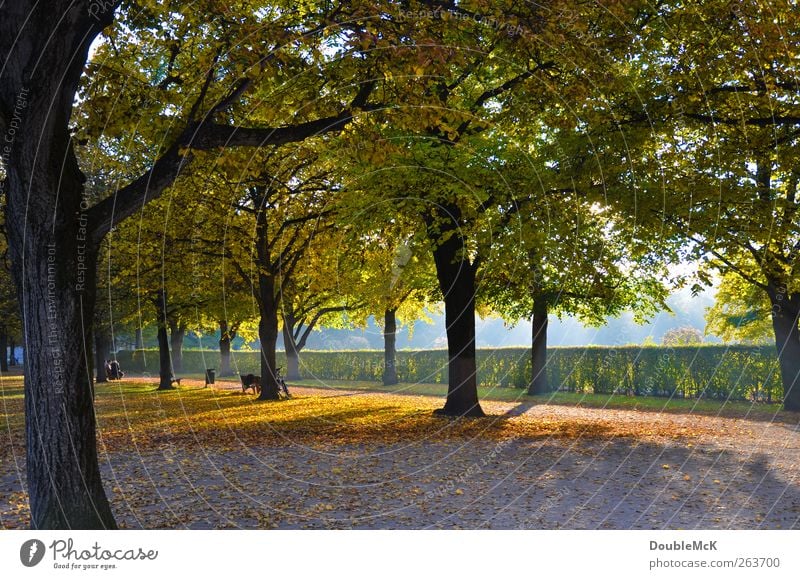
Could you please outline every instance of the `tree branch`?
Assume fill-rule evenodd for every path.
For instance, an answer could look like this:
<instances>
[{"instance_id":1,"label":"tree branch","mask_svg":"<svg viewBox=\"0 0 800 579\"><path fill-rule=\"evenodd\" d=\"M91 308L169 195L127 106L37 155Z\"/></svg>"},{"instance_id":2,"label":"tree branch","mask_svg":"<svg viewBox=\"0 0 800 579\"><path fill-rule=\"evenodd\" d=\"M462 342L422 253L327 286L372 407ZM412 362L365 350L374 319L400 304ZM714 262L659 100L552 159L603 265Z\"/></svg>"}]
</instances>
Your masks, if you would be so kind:
<instances>
[{"instance_id":1,"label":"tree branch","mask_svg":"<svg viewBox=\"0 0 800 579\"><path fill-rule=\"evenodd\" d=\"M305 346L308 338L311 332L318 322L321 317L330 313L345 311L352 308L346 305L344 306L329 307L320 309L309 322L299 341L296 341L296 347L297 351L301 351Z\"/></svg>"},{"instance_id":2,"label":"tree branch","mask_svg":"<svg viewBox=\"0 0 800 579\"><path fill-rule=\"evenodd\" d=\"M88 214L92 240L99 243L114 224L132 215L147 202L160 196L176 180L182 169L188 166L192 160L191 155L183 152L184 148L202 150L224 147L244 146L255 147L275 146L298 141L327 132L341 130L354 119L352 109L367 107L366 102L375 85L375 80L363 84L348 109L335 116L279 128L247 128L217 124L212 122L191 123L150 169L126 186L89 209ZM244 91L246 83L242 83L239 88Z\"/></svg>"}]
</instances>

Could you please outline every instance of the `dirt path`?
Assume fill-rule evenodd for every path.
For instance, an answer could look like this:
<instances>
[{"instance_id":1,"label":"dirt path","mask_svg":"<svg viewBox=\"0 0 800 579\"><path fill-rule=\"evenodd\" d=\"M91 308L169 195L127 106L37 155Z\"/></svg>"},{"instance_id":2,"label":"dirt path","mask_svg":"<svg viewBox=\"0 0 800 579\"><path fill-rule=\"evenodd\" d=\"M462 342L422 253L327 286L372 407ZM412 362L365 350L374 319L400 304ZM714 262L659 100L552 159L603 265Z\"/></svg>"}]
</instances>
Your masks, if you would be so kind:
<instances>
[{"instance_id":1,"label":"dirt path","mask_svg":"<svg viewBox=\"0 0 800 579\"><path fill-rule=\"evenodd\" d=\"M220 449L166 446L158 450L105 454L102 469L119 523L128 528L336 528L386 529L459 528L525 529L800 528L800 429L797 424L693 415L487 402L484 410L498 416L518 416L520 420L600 420L637 429L644 435L603 438L514 437L497 440L413 440L400 444L329 444L311 447L296 441ZM18 461L0 474L0 512L7 524L21 495ZM387 394L297 389L298 394L381 397ZM692 437L647 436L648 431L692 431Z\"/></svg>"}]
</instances>

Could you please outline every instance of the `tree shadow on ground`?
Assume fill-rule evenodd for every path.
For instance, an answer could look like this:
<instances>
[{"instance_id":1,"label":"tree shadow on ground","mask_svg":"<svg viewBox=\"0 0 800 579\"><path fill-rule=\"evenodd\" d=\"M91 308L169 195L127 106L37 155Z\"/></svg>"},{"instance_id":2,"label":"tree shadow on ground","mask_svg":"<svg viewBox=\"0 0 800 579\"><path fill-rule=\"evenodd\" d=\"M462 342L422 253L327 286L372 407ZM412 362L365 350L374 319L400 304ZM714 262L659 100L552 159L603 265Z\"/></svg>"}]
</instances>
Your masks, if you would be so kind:
<instances>
[{"instance_id":1,"label":"tree shadow on ground","mask_svg":"<svg viewBox=\"0 0 800 579\"><path fill-rule=\"evenodd\" d=\"M752 403L752 411L736 408L721 407L717 409L669 407L656 408L643 405L627 406L611 403L607 406L600 406L593 404L577 404L571 401L564 401L553 399L548 394L530 397L526 396L526 401L520 405L528 405L528 409L537 406L560 406L584 408L588 410L596 409L664 414L691 415L726 418L735 418L759 422L779 423L789 426L800 426L800 412L795 412L783 410L776 405L767 408L764 404ZM656 398L666 405L670 399L666 398ZM723 401L719 401L721 406Z\"/></svg>"},{"instance_id":2,"label":"tree shadow on ground","mask_svg":"<svg viewBox=\"0 0 800 579\"><path fill-rule=\"evenodd\" d=\"M345 445L323 451L301 446L257 447L250 453L190 454L198 466L178 473L153 463L143 486L140 465L134 457L119 455L112 457L118 484L125 490L127 502L117 497L114 504L121 520L129 527L162 528L247 528L458 529L732 529L797 528L800 505L800 489L790 481L793 473L777 466L775 458L764 453L747 454L706 445L690 448L677 444L635 441L631 439L595 440L518 439L501 444L490 441L438 441L396 448L387 444ZM152 498L155 487L163 491L163 501ZM145 456L140 461L159 459Z\"/></svg>"}]
</instances>

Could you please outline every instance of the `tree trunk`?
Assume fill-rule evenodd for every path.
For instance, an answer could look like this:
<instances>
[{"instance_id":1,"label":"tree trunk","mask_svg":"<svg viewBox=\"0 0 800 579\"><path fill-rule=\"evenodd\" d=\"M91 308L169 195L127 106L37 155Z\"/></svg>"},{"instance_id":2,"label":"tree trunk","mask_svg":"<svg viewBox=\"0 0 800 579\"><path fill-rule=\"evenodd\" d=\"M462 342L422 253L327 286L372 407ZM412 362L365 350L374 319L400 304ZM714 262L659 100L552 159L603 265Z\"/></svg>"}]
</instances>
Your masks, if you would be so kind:
<instances>
[{"instance_id":1,"label":"tree trunk","mask_svg":"<svg viewBox=\"0 0 800 579\"><path fill-rule=\"evenodd\" d=\"M220 354L220 363L219 376L229 376L233 375L231 367L231 344L233 337L229 331L227 320L219 320L220 336L219 342Z\"/></svg>"},{"instance_id":2,"label":"tree trunk","mask_svg":"<svg viewBox=\"0 0 800 579\"><path fill-rule=\"evenodd\" d=\"M280 399L277 382L275 377L276 361L276 348L278 333L278 320L277 315L267 311L262 311L259 326L259 336L261 344L261 393L258 399L265 400L276 400Z\"/></svg>"},{"instance_id":3,"label":"tree trunk","mask_svg":"<svg viewBox=\"0 0 800 579\"><path fill-rule=\"evenodd\" d=\"M162 289L156 293L155 301L157 316L157 336L159 351L159 372L160 380L158 390L171 390L175 388L172 384L174 376L173 376L168 336L166 315L167 307L167 296L166 291Z\"/></svg>"},{"instance_id":4,"label":"tree trunk","mask_svg":"<svg viewBox=\"0 0 800 579\"><path fill-rule=\"evenodd\" d=\"M296 321L292 315L288 313L284 315L284 322L283 331L284 345L287 361L287 366L286 379L295 380L300 380L301 376L299 370L299 350L294 335Z\"/></svg>"},{"instance_id":5,"label":"tree trunk","mask_svg":"<svg viewBox=\"0 0 800 579\"><path fill-rule=\"evenodd\" d=\"M256 228L257 257L259 269L258 303L260 316L259 325L259 337L261 344L261 389L260 400L276 400L280 399L276 375L276 348L278 333L278 302L275 276L270 273L272 266L269 246L268 229L266 210L262 210L257 214Z\"/></svg>"},{"instance_id":6,"label":"tree trunk","mask_svg":"<svg viewBox=\"0 0 800 579\"><path fill-rule=\"evenodd\" d=\"M99 529L116 527L102 484L97 459L91 365L91 352L85 349L91 342L92 308L94 304L94 253L83 247L83 261L74 262L76 247L60 235L60 241L44 249L31 242L25 248L25 269L19 273L27 344L25 371L25 401L26 411L28 490L31 508L31 526L36 529ZM83 263L88 267L78 276L77 267Z\"/></svg>"},{"instance_id":7,"label":"tree trunk","mask_svg":"<svg viewBox=\"0 0 800 579\"><path fill-rule=\"evenodd\" d=\"M116 527L102 484L98 465L92 387L90 343L95 301L95 272L97 239L92 240L83 185L85 179L79 169L70 138L69 122L76 91L93 40L111 20L115 4L97 8L101 16L93 18L89 1L41 3L20 0L3 4L0 20L0 61L4 64L0 86L0 114L5 121L3 160L6 175L0 186L5 196L5 219L14 280L22 316L26 348L25 373L26 451L27 487L33 529L100 529Z\"/></svg>"},{"instance_id":8,"label":"tree trunk","mask_svg":"<svg viewBox=\"0 0 800 579\"><path fill-rule=\"evenodd\" d=\"M0 327L0 371L4 372L8 372L9 367L8 363L9 359L8 348L8 336L5 324L1 324Z\"/></svg>"},{"instance_id":9,"label":"tree trunk","mask_svg":"<svg viewBox=\"0 0 800 579\"><path fill-rule=\"evenodd\" d=\"M439 415L481 417L485 415L478 401L475 341L475 266L469 262L463 237L450 223L449 237L442 242L443 233L449 232L436 229L432 230L429 222L429 236L435 245L433 254L439 285L445 301L445 317L448 346L448 391L445 407L434 412ZM442 218L458 220L459 212L456 206L444 208Z\"/></svg>"},{"instance_id":10,"label":"tree trunk","mask_svg":"<svg viewBox=\"0 0 800 579\"><path fill-rule=\"evenodd\" d=\"M107 379L105 363L109 358L110 341L106 329L101 326L97 326L94 331L95 357L96 383L107 383Z\"/></svg>"},{"instance_id":11,"label":"tree trunk","mask_svg":"<svg viewBox=\"0 0 800 579\"><path fill-rule=\"evenodd\" d=\"M789 294L784 285L776 288L772 284L768 292L772 306L772 320L784 394L784 409L792 411L800 411L800 333L798 329L798 319L800 315L800 294Z\"/></svg>"},{"instance_id":12,"label":"tree trunk","mask_svg":"<svg viewBox=\"0 0 800 579\"><path fill-rule=\"evenodd\" d=\"M529 395L546 394L549 390L546 368L547 360L547 338L548 318L547 303L542 299L534 299L534 310L532 318L532 376L528 391Z\"/></svg>"},{"instance_id":13,"label":"tree trunk","mask_svg":"<svg viewBox=\"0 0 800 579\"><path fill-rule=\"evenodd\" d=\"M396 368L396 309L386 309L384 313L384 361L383 384L386 386L398 384L398 378Z\"/></svg>"},{"instance_id":14,"label":"tree trunk","mask_svg":"<svg viewBox=\"0 0 800 579\"><path fill-rule=\"evenodd\" d=\"M144 349L143 341L142 328L136 328L135 333L135 344L134 346L135 350L140 350Z\"/></svg>"},{"instance_id":15,"label":"tree trunk","mask_svg":"<svg viewBox=\"0 0 800 579\"><path fill-rule=\"evenodd\" d=\"M9 351L8 362L9 366L15 366L18 362L16 356L16 351L15 353L16 347L15 340L13 336L8 336L9 346Z\"/></svg>"},{"instance_id":16,"label":"tree trunk","mask_svg":"<svg viewBox=\"0 0 800 579\"><path fill-rule=\"evenodd\" d=\"M185 325L172 322L170 325L170 342L172 357L172 366L175 373L179 374L183 372L182 355L182 348L186 330Z\"/></svg>"}]
</instances>

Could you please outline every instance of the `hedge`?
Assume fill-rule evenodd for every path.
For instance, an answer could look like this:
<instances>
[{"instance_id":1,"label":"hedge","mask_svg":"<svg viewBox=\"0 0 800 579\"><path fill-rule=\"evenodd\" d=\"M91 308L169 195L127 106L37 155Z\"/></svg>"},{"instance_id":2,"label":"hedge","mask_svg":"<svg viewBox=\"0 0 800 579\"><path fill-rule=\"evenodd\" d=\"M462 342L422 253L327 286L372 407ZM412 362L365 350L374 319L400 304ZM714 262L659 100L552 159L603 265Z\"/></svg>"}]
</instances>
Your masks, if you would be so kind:
<instances>
[{"instance_id":1,"label":"hedge","mask_svg":"<svg viewBox=\"0 0 800 579\"><path fill-rule=\"evenodd\" d=\"M634 395L669 396L694 398L782 400L782 390L775 348L767 346L744 346L704 345L700 346L677 346L563 347L549 349L547 369L550 387L570 392L589 393L626 393ZM353 351L303 351L299 366L304 377L335 380L381 381L383 369L383 352L376 350ZM530 350L525 348L478 349L478 380L481 385L518 388L526 388L531 373ZM419 351L398 351L397 356L397 373L402 382L447 383L447 357L445 349ZM158 373L158 354L156 350L118 351L117 358L125 371ZM201 374L206 367L219 367L219 352L210 350L200 351L187 350L183 354L184 372ZM259 352L233 351L232 367L243 373L259 373Z\"/></svg>"},{"instance_id":2,"label":"hedge","mask_svg":"<svg viewBox=\"0 0 800 579\"><path fill-rule=\"evenodd\" d=\"M556 348L548 350L547 373L551 387L570 392L601 393L625 393L638 395L741 400L759 398L777 401L783 399L775 349L767 346L705 346L599 346ZM379 350L305 351L300 356L300 368L304 377L331 380L380 381L383 370L383 352ZM478 380L481 385L508 388L526 388L531 373L530 350L525 348L478 349ZM402 351L397 352L397 372L401 382L447 383L447 350ZM154 350L118 351L117 358L124 369L136 372L158 373L158 352ZM202 373L206 367L216 368L219 364L219 352L190 350L183 352L183 366L186 373ZM231 365L243 374L259 372L259 352L233 351Z\"/></svg>"}]
</instances>

